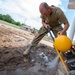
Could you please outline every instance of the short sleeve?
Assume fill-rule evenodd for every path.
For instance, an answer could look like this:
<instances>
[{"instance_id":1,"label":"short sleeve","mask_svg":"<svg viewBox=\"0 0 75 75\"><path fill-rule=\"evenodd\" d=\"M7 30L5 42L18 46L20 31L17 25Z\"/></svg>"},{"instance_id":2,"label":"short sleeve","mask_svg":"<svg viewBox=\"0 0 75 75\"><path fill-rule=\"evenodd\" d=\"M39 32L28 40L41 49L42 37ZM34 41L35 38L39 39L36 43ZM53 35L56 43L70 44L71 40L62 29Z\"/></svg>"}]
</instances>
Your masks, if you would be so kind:
<instances>
[{"instance_id":1,"label":"short sleeve","mask_svg":"<svg viewBox=\"0 0 75 75\"><path fill-rule=\"evenodd\" d=\"M57 18L59 23L62 24L67 22L67 19L63 11L59 8L57 11Z\"/></svg>"}]
</instances>

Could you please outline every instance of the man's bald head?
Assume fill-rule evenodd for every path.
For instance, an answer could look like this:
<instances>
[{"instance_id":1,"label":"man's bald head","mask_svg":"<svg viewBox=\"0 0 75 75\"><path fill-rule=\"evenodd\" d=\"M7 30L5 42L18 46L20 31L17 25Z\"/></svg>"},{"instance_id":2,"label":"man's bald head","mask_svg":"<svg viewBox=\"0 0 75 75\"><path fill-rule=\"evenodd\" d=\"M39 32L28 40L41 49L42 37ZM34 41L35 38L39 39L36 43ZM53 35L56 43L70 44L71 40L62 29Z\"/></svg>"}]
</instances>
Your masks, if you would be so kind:
<instances>
[{"instance_id":1,"label":"man's bald head","mask_svg":"<svg viewBox=\"0 0 75 75\"><path fill-rule=\"evenodd\" d=\"M39 7L39 10L46 9L50 6L45 2L42 2Z\"/></svg>"},{"instance_id":2,"label":"man's bald head","mask_svg":"<svg viewBox=\"0 0 75 75\"><path fill-rule=\"evenodd\" d=\"M39 7L39 10L40 12L43 16L48 17L51 11L50 12L50 7L46 2L42 2Z\"/></svg>"}]
</instances>

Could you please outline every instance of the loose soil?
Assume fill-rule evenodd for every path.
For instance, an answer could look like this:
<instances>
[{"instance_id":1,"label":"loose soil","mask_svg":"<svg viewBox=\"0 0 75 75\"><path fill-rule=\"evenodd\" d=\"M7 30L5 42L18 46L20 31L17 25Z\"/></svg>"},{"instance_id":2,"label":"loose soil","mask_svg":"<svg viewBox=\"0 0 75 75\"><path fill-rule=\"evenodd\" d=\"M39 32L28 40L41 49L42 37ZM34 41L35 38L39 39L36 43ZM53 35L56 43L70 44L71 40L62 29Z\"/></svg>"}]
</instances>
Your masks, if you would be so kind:
<instances>
[{"instance_id":1,"label":"loose soil","mask_svg":"<svg viewBox=\"0 0 75 75\"><path fill-rule=\"evenodd\" d=\"M52 44L46 41L42 40L42 42L40 42L37 46L32 48L30 54L27 56L23 56L23 52L27 49L28 45L28 43L32 40L34 36L29 32L23 30L17 29L13 27L8 26L4 24L0 24L0 75L55 75L56 72L58 68L57 69L57 65L53 67L53 65L56 64L56 63L53 62L53 61L56 56L57 56L55 51L50 47L47 45L51 44L52 46ZM52 64L52 63L55 63L54 64Z\"/></svg>"}]
</instances>

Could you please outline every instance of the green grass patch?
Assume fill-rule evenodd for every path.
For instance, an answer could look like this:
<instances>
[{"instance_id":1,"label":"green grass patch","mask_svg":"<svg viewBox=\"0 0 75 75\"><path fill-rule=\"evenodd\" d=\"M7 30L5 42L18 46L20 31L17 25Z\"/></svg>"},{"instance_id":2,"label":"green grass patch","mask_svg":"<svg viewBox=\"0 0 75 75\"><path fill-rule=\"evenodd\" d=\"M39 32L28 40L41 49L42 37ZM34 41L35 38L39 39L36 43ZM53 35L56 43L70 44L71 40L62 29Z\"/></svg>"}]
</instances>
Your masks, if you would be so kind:
<instances>
[{"instance_id":1,"label":"green grass patch","mask_svg":"<svg viewBox=\"0 0 75 75\"><path fill-rule=\"evenodd\" d=\"M20 29L20 26L18 26L14 24L12 24L2 20L0 20L0 23L10 26Z\"/></svg>"}]
</instances>

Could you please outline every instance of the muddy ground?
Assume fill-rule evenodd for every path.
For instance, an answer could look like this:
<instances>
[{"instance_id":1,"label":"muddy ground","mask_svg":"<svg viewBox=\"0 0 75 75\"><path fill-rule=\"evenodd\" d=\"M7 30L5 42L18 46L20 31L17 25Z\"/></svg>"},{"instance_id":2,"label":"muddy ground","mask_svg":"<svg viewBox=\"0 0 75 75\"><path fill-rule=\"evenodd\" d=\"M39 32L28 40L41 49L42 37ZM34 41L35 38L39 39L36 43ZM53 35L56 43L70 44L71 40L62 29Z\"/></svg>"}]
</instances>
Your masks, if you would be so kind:
<instances>
[{"instance_id":1,"label":"muddy ground","mask_svg":"<svg viewBox=\"0 0 75 75\"><path fill-rule=\"evenodd\" d=\"M55 75L58 68L56 64L56 66L53 65L57 63L53 63L55 62L53 61L56 56L57 56L55 51L50 48L49 46L45 45L48 42L44 41L46 42L45 44L41 43L40 43L35 47L32 48L30 54L27 56L23 56L24 49L25 51L28 46L28 43L31 41L34 36L29 32L21 30L8 26L7 26L4 24L0 24L0 75Z\"/></svg>"}]
</instances>

